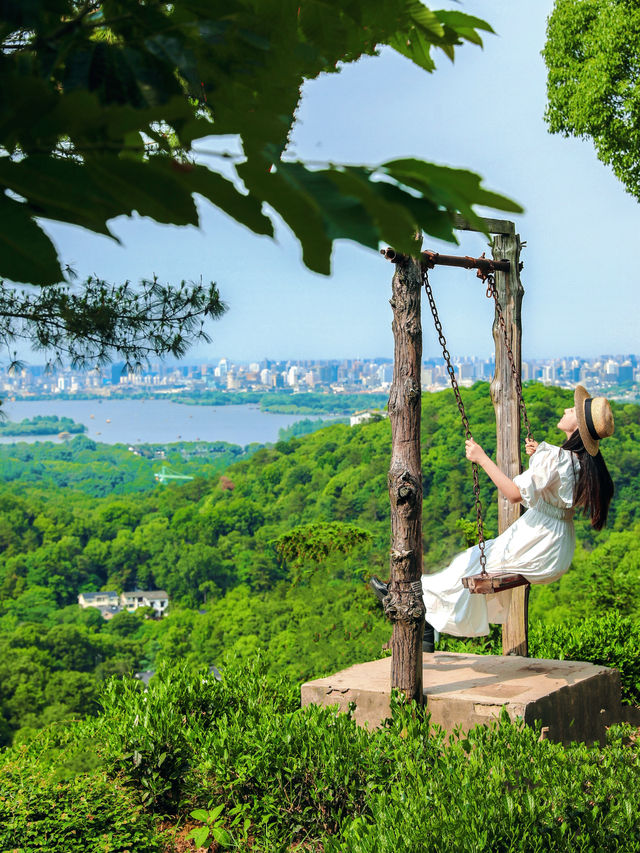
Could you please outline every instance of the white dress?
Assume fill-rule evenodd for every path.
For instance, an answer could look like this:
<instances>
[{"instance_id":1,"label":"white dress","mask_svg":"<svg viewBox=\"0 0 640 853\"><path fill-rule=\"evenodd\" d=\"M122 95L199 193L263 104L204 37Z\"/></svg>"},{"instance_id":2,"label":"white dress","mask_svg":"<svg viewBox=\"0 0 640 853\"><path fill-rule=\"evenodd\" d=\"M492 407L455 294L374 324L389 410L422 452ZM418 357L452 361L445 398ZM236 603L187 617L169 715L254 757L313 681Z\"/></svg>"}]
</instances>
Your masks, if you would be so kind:
<instances>
[{"instance_id":1,"label":"white dress","mask_svg":"<svg viewBox=\"0 0 640 853\"><path fill-rule=\"evenodd\" d=\"M575 547L573 497L579 462L574 453L542 441L531 457L528 470L514 478L527 511L501 535L486 542L486 572L507 572L521 574L533 584L554 582L569 569ZM459 636L487 635L490 623L505 623L512 591L508 590L492 595L472 594L463 586L460 578L481 573L478 545L457 555L449 566L437 573L423 575L422 582L427 621L439 632Z\"/></svg>"}]
</instances>

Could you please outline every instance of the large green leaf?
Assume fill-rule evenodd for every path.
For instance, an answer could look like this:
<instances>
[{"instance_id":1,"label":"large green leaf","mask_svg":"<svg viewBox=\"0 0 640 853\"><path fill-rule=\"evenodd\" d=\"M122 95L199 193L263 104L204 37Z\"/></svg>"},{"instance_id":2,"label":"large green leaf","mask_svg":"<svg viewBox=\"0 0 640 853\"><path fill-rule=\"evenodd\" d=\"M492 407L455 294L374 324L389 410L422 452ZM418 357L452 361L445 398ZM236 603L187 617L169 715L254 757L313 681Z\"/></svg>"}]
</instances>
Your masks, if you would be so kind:
<instances>
[{"instance_id":1,"label":"large green leaf","mask_svg":"<svg viewBox=\"0 0 640 853\"><path fill-rule=\"evenodd\" d=\"M325 231L330 240L342 238L350 239L375 249L378 245L379 232L372 218L357 194L342 191L333 179L335 173L331 170L309 170L300 163L281 163L278 169L292 188L313 198L322 215Z\"/></svg>"},{"instance_id":2,"label":"large green leaf","mask_svg":"<svg viewBox=\"0 0 640 853\"><path fill-rule=\"evenodd\" d=\"M331 240L327 236L322 210L310 193L295 185L286 169L267 171L263 161L262 168L258 168L248 163L238 166L237 170L251 195L264 201L276 210L293 231L301 244L304 262L311 270L328 275L330 271Z\"/></svg>"},{"instance_id":3,"label":"large green leaf","mask_svg":"<svg viewBox=\"0 0 640 853\"><path fill-rule=\"evenodd\" d=\"M444 206L454 210L459 209L459 205L463 204L467 207L473 204L480 204L515 213L522 212L522 207L517 203L504 196L485 189L481 185L482 179L477 174L467 170L457 169L424 162L416 159L408 158L386 162L379 168L401 183L413 187Z\"/></svg>"},{"instance_id":4,"label":"large green leaf","mask_svg":"<svg viewBox=\"0 0 640 853\"><path fill-rule=\"evenodd\" d=\"M198 165L184 167L179 176L182 185L192 192L202 195L226 213L255 233L273 236L273 226L271 220L262 213L260 201L253 196L243 194L226 178L204 166Z\"/></svg>"},{"instance_id":5,"label":"large green leaf","mask_svg":"<svg viewBox=\"0 0 640 853\"><path fill-rule=\"evenodd\" d=\"M54 284L63 280L63 274L59 264L56 251L51 241L32 219L26 205L12 200L2 193L0 199L0 275L16 282L35 283L45 285Z\"/></svg>"},{"instance_id":6,"label":"large green leaf","mask_svg":"<svg viewBox=\"0 0 640 853\"><path fill-rule=\"evenodd\" d=\"M376 183L370 180L371 171L348 166L342 170L331 173L331 178L342 192L358 198L374 224L378 233L378 241L385 240L395 246L401 251L411 252L415 247L416 222L410 211L377 192Z\"/></svg>"},{"instance_id":7,"label":"large green leaf","mask_svg":"<svg viewBox=\"0 0 640 853\"><path fill-rule=\"evenodd\" d=\"M450 243L458 243L458 239L455 229L451 210L441 207L428 198L417 196L413 193L408 192L397 185L377 180L374 184L376 193L384 198L410 210L416 224L416 230ZM478 227L482 227L480 222Z\"/></svg>"},{"instance_id":8,"label":"large green leaf","mask_svg":"<svg viewBox=\"0 0 640 853\"><path fill-rule=\"evenodd\" d=\"M484 225L474 206L489 205L516 213L522 209L510 200L483 188L480 177L474 173L408 159L383 164L379 168L345 167L322 170L309 170L301 163L279 163L276 171L263 170L255 175L245 165L238 170L253 195L267 201L293 229L302 245L306 263L319 273L330 270L332 240L349 239L375 249L383 241L400 251L408 253L416 252L415 235L418 230L450 242L457 242L452 213L458 212L482 231Z\"/></svg>"},{"instance_id":9,"label":"large green leaf","mask_svg":"<svg viewBox=\"0 0 640 853\"><path fill-rule=\"evenodd\" d=\"M115 203L119 200L125 214L135 211L141 216L147 216L161 223L180 225L198 225L197 211L189 188L183 178L185 166L167 157L157 157L145 162L134 160L104 156L88 161L90 179L95 187Z\"/></svg>"},{"instance_id":10,"label":"large green leaf","mask_svg":"<svg viewBox=\"0 0 640 853\"><path fill-rule=\"evenodd\" d=\"M91 177L91 171L82 165L69 159L53 158L43 155L35 155L16 162L5 158L0 160L0 184L25 198L32 213L46 218L83 225L99 233L109 233L106 224L107 220L125 211L121 203L115 203L109 194L100 194Z\"/></svg>"},{"instance_id":11,"label":"large green leaf","mask_svg":"<svg viewBox=\"0 0 640 853\"><path fill-rule=\"evenodd\" d=\"M438 10L436 13L440 21L445 25L447 29L457 33L460 39L466 40L479 46L482 46L482 39L476 30L482 30L486 32L493 33L493 28L485 21L481 19L461 12L456 10Z\"/></svg>"},{"instance_id":12,"label":"large green leaf","mask_svg":"<svg viewBox=\"0 0 640 853\"><path fill-rule=\"evenodd\" d=\"M0 159L0 182L26 199L35 213L40 216L85 226L99 233L110 234L106 224L109 219L136 211L139 215L152 217L159 222L181 225L198 223L197 212L189 189L180 180L181 165L167 158L159 158L145 162L105 155L88 159L83 165L64 159L54 159L37 155L18 162Z\"/></svg>"},{"instance_id":13,"label":"large green leaf","mask_svg":"<svg viewBox=\"0 0 640 853\"><path fill-rule=\"evenodd\" d=\"M199 827L192 830L187 837L193 839L195 844L196 848L204 847L210 834L210 829L205 826L203 827Z\"/></svg>"}]
</instances>

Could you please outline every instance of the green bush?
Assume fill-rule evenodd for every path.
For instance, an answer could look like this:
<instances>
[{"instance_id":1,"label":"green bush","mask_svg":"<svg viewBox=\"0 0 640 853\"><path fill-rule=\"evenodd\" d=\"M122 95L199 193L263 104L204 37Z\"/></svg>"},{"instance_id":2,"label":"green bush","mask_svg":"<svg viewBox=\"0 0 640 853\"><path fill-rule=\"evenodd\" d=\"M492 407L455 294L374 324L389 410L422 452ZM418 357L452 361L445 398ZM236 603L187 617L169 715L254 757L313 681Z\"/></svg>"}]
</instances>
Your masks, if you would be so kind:
<instances>
[{"instance_id":1,"label":"green bush","mask_svg":"<svg viewBox=\"0 0 640 853\"><path fill-rule=\"evenodd\" d=\"M126 784L136 789L142 802L159 811L175 812L183 799L198 790L208 766L199 751L209 732L217 733L218 740L224 740L224 724L229 715L240 717L245 727L251 727L251 720L280 718L284 710L292 710L299 701L298 694L278 680L271 681L263 675L259 660L246 670L231 670L221 683L204 668L189 671L186 667L163 668L151 681L147 690L134 678L112 679L105 688L100 733L100 750L108 770ZM230 757L227 749L224 761Z\"/></svg>"},{"instance_id":2,"label":"green bush","mask_svg":"<svg viewBox=\"0 0 640 853\"><path fill-rule=\"evenodd\" d=\"M159 673L145 690L130 680L110 682L101 717L82 723L57 724L38 733L30 743L5 751L0 786L0 850L95 851L171 851L171 842L159 835L156 826L169 809L175 826L196 816L198 834L221 838L230 849L260 853L289 853L294 849L344 853L406 853L464 851L476 853L535 853L545 851L640 851L640 756L630 727L612 727L605 748L560 745L539 740L539 732L504 718L491 726L449 736L431 725L425 710L392 697L391 718L374 732L357 726L350 714L338 714L331 708L300 708L297 686L265 676L265 663L258 658L248 667L228 666L220 682L206 672L191 672L183 667Z\"/></svg>"},{"instance_id":3,"label":"green bush","mask_svg":"<svg viewBox=\"0 0 640 853\"><path fill-rule=\"evenodd\" d=\"M157 676L146 690L140 681L131 678L113 679L106 685L103 698L104 715L100 732L102 742L100 746L107 768L127 785L136 789L142 802L159 810L176 811L191 765L191 756L185 737L187 720L193 724L195 718L209 723L214 715L216 694L209 689L208 680L203 677L186 678L177 672L173 675Z\"/></svg>"},{"instance_id":4,"label":"green bush","mask_svg":"<svg viewBox=\"0 0 640 853\"><path fill-rule=\"evenodd\" d=\"M258 660L248 667L228 667L221 682L183 670L167 670L152 681L146 694L129 684L110 692L105 717L97 723L112 759L111 774L130 785L154 809L172 807L181 814L214 807L220 831L228 831L234 848L277 853L299 844L333 853L452 851L640 850L640 763L636 746L624 746L619 729L612 730L612 742L604 749L539 742L539 732L503 718L498 724L449 737L431 726L423 709L393 699L392 716L385 726L372 732L357 726L350 715L319 707L299 708L297 689L267 677L264 662Z\"/></svg>"},{"instance_id":5,"label":"green bush","mask_svg":"<svg viewBox=\"0 0 640 853\"><path fill-rule=\"evenodd\" d=\"M118 781L108 777L97 761L93 746L92 724L78 723L44 729L29 743L5 751L0 757L0 850L21 853L40 851L47 853L112 853L128 850L137 853L151 853L162 849L153 815L144 812L134 793L125 789Z\"/></svg>"},{"instance_id":6,"label":"green bush","mask_svg":"<svg viewBox=\"0 0 640 853\"><path fill-rule=\"evenodd\" d=\"M324 848L327 853L441 853L468 851L475 853L533 853L551 851L640 851L640 767L637 751L613 742L604 751L580 745L568 748L546 741L539 742L536 730L512 723L505 717L491 728L481 727L442 743L435 764L429 768L416 748L414 765L404 765L396 783L374 792L369 801L370 816L346 822L340 837L329 839Z\"/></svg>"},{"instance_id":7,"label":"green bush","mask_svg":"<svg viewBox=\"0 0 640 853\"><path fill-rule=\"evenodd\" d=\"M621 675L622 701L627 704L640 705L640 622L630 617L626 617L615 611L610 611L601 616L595 616L582 621L550 626L539 622L533 622L530 632L530 656L534 657L585 661L618 669Z\"/></svg>"}]
</instances>

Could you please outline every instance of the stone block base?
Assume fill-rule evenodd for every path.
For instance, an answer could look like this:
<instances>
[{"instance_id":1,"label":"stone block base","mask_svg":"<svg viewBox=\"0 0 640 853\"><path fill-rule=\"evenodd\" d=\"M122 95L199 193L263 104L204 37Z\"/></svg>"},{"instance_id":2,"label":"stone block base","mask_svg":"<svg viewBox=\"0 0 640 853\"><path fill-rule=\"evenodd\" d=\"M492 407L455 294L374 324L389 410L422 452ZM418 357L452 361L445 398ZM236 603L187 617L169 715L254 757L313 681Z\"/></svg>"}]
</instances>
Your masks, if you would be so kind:
<instances>
[{"instance_id":1,"label":"stone block base","mask_svg":"<svg viewBox=\"0 0 640 853\"><path fill-rule=\"evenodd\" d=\"M545 660L510 656L490 656L437 652L423 655L423 680L424 698L433 722L449 732L459 726L464 730L499 717L503 707L512 719L522 718L529 725L540 720L547 738L564 743L578 741L603 743L605 726L621 721L620 678L617 670L582 662ZM355 718L360 725L377 726L389 715L391 658L354 665L332 676L307 682L301 688L302 704L338 705L341 710L347 710L350 701L356 703Z\"/></svg>"}]
</instances>

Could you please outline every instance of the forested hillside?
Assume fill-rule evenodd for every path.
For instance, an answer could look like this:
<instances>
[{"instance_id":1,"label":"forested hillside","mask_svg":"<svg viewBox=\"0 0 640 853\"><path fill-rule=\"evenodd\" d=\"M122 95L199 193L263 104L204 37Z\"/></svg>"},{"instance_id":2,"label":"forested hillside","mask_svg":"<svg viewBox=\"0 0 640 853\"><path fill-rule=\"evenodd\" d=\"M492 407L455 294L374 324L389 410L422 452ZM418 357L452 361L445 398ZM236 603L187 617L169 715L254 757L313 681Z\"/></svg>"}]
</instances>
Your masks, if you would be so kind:
<instances>
[{"instance_id":1,"label":"forested hillside","mask_svg":"<svg viewBox=\"0 0 640 853\"><path fill-rule=\"evenodd\" d=\"M3 485L0 490L0 700L4 743L17 731L94 710L98 686L107 675L157 667L163 661L220 664L226 656L250 660L259 648L266 649L269 669L296 680L329 672L340 666L379 655L390 631L365 583L372 573L387 576L389 516L386 482L390 445L390 424L385 420L356 427L337 425L257 450L217 444L210 451L183 446L165 448L166 458L183 471L200 475L183 486L158 486L152 477L159 464L151 447L138 457L124 448L101 446L81 436L66 445L14 445L1 448ZM608 529L595 538L584 520L578 523L579 546L573 568L558 584L533 590L531 616L553 626L615 608L622 616L640 617L637 581L640 563L640 406L615 406L616 434L603 447L617 489ZM423 397L423 454L425 566L435 570L466 544L465 534L473 517L470 474L457 409L449 391ZM127 588L166 588L171 598L171 614L160 623L144 619L144 614L121 614L105 623L96 610L81 611L75 600L79 591ZM554 427L571 394L552 387L530 386L525 391L536 438L559 442L562 436ZM488 385L482 383L463 393L475 438L494 453L495 429ZM496 531L495 491L485 477L481 485L489 532Z\"/></svg>"}]
</instances>

